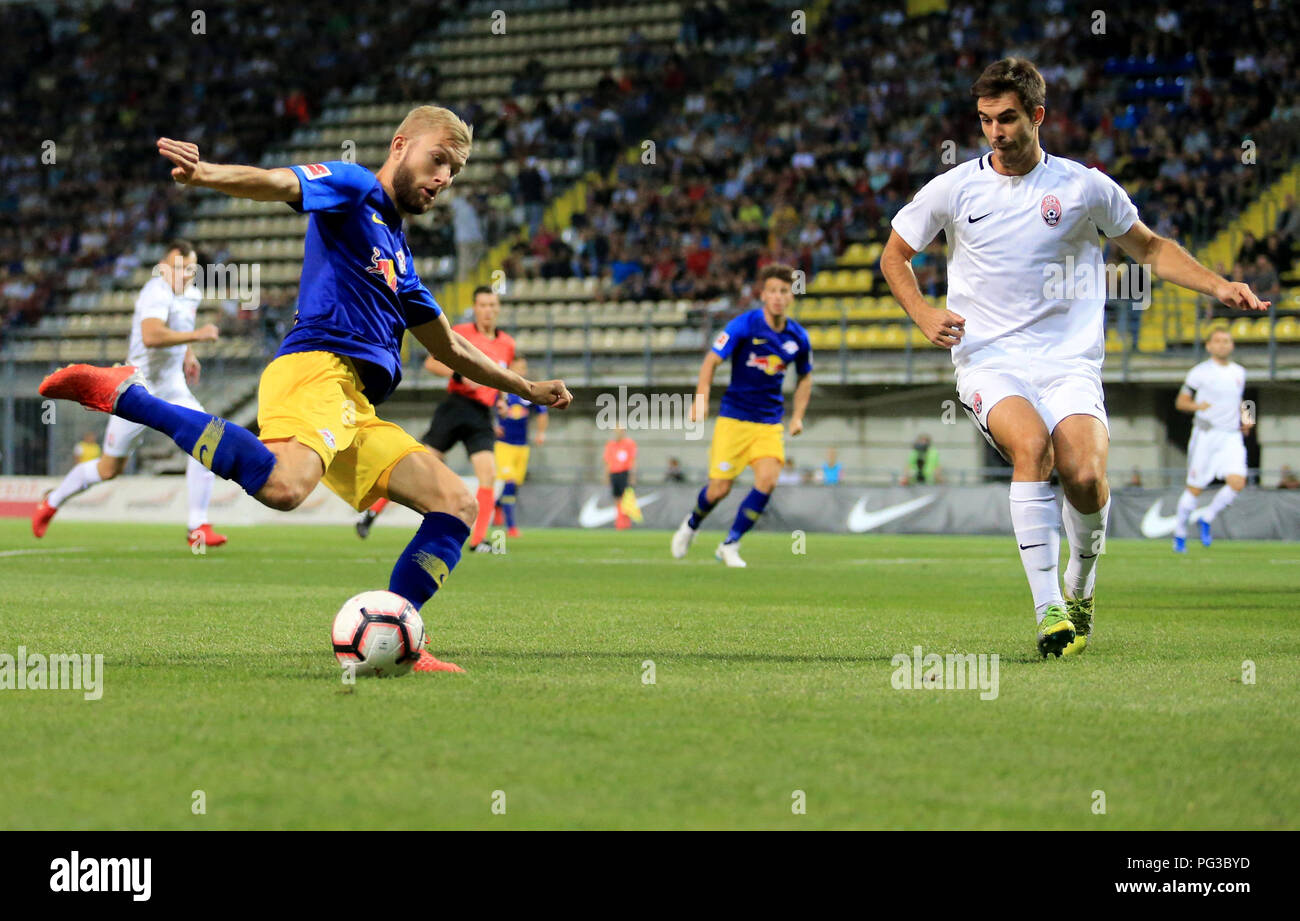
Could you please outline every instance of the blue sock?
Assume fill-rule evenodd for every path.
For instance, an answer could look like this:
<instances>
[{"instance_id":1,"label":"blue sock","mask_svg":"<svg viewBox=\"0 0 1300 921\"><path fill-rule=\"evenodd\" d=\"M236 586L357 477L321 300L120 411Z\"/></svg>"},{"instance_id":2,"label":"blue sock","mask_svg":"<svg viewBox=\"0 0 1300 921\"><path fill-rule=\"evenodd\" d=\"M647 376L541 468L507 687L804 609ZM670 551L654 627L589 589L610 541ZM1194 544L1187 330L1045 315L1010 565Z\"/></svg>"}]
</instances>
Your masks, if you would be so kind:
<instances>
[{"instance_id":1,"label":"blue sock","mask_svg":"<svg viewBox=\"0 0 1300 921\"><path fill-rule=\"evenodd\" d=\"M707 498L707 486L701 489L698 495L696 505L688 520L689 527L693 529L698 529L702 521L714 508L716 503L709 502Z\"/></svg>"},{"instance_id":2,"label":"blue sock","mask_svg":"<svg viewBox=\"0 0 1300 921\"><path fill-rule=\"evenodd\" d=\"M251 432L222 418L167 402L152 395L144 387L137 384L129 387L120 395L113 413L129 421L143 424L170 437L177 445L219 476L236 482L250 495L256 494L266 482L276 462L274 454Z\"/></svg>"},{"instance_id":3,"label":"blue sock","mask_svg":"<svg viewBox=\"0 0 1300 921\"><path fill-rule=\"evenodd\" d=\"M453 515L437 512L432 512L425 515L417 532L398 559L390 577L389 590L407 599L418 609L442 586L443 582L460 560L463 545L470 535L470 527Z\"/></svg>"},{"instance_id":4,"label":"blue sock","mask_svg":"<svg viewBox=\"0 0 1300 921\"><path fill-rule=\"evenodd\" d=\"M515 528L515 505L517 493L517 483L508 480L504 485L497 504L501 508L507 527Z\"/></svg>"},{"instance_id":5,"label":"blue sock","mask_svg":"<svg viewBox=\"0 0 1300 921\"><path fill-rule=\"evenodd\" d=\"M743 501L731 528L726 537L725 543L733 543L739 541L744 534L752 528L762 514L770 498L770 494L760 492L757 488L752 488Z\"/></svg>"}]
</instances>

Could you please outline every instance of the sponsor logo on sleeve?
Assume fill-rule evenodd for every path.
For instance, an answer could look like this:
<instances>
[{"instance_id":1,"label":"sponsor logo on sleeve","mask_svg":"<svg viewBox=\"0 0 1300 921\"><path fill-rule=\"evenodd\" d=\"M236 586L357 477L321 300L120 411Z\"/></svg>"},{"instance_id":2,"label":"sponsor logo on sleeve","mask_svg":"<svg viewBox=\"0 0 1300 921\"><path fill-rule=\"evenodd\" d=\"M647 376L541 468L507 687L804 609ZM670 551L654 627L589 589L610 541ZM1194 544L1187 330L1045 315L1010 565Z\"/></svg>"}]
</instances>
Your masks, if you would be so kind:
<instances>
[{"instance_id":1,"label":"sponsor logo on sleeve","mask_svg":"<svg viewBox=\"0 0 1300 921\"><path fill-rule=\"evenodd\" d=\"M301 165L300 167L305 177L309 181L332 175L331 171L326 165L319 163Z\"/></svg>"}]
</instances>

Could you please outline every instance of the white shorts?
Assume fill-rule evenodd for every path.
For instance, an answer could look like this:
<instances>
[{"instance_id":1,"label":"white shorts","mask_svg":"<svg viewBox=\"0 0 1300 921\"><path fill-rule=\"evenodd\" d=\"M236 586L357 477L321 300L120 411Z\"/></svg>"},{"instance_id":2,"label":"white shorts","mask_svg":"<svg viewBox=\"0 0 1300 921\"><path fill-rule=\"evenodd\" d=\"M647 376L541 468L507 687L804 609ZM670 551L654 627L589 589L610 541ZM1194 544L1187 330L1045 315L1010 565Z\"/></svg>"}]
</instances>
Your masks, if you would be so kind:
<instances>
[{"instance_id":1,"label":"white shorts","mask_svg":"<svg viewBox=\"0 0 1300 921\"><path fill-rule=\"evenodd\" d=\"M121 458L129 456L136 448L140 439L148 427L141 423L131 422L114 415L109 418L103 444L103 454L110 457ZM203 407L192 394L183 380L179 382L171 382L160 385L147 384L146 387L152 395L171 403L202 412Z\"/></svg>"},{"instance_id":2,"label":"white shorts","mask_svg":"<svg viewBox=\"0 0 1300 921\"><path fill-rule=\"evenodd\" d=\"M1247 473L1247 456L1243 436L1239 431L1231 431L1208 429L1194 429L1188 445L1188 462L1187 485L1201 490L1217 479L1225 479L1231 475L1245 477Z\"/></svg>"},{"instance_id":3,"label":"white shorts","mask_svg":"<svg viewBox=\"0 0 1300 921\"><path fill-rule=\"evenodd\" d=\"M957 388L959 400L988 442L1001 453L987 426L988 413L999 402L1007 397L1018 396L1028 401L1039 414L1050 435L1062 420L1071 415L1081 414L1096 417L1109 429L1100 372L1091 368L1051 368L1039 373L988 367L976 367L957 371Z\"/></svg>"}]
</instances>

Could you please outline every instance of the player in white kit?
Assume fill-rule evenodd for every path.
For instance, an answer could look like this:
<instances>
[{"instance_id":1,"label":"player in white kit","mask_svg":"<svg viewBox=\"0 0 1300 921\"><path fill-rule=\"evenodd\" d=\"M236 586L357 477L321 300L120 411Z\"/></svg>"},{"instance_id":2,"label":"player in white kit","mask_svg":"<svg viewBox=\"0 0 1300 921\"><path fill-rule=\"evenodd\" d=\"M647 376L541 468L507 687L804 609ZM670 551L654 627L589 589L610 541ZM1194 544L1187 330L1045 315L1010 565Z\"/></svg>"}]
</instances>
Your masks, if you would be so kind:
<instances>
[{"instance_id":1,"label":"player in white kit","mask_svg":"<svg viewBox=\"0 0 1300 921\"><path fill-rule=\"evenodd\" d=\"M150 393L166 401L203 411L187 385L198 380L201 367L189 344L217 340L219 330L211 323L195 329L196 313L202 293L190 283L195 271L197 256L189 243L180 239L169 244L151 279L142 288L135 304L127 363L138 368ZM53 491L45 497L33 515L32 524L34 536L43 537L50 521L64 501L100 482L115 478L124 470L127 457L134 451L147 427L112 415L108 421L101 458L76 465ZM192 457L187 460L186 476L189 496L189 515L187 540L191 546L220 546L228 539L212 530L207 515L214 474Z\"/></svg>"},{"instance_id":2,"label":"player in white kit","mask_svg":"<svg viewBox=\"0 0 1300 921\"><path fill-rule=\"evenodd\" d=\"M1038 137L1045 114L1046 86L1032 62L1010 57L989 66L970 89L991 152L957 166L926 184L894 218L880 267L895 297L932 344L952 350L959 398L983 434L1013 466L1010 500L1012 524L1035 605L1038 649L1042 655L1082 652L1091 633L1097 556L1103 551L1109 505L1107 478L1108 424L1100 373L1104 352L1105 267L1098 233L1114 240L1133 260L1166 281L1213 296L1235 309L1266 309L1245 284L1232 283L1201 265L1174 241L1150 232L1122 187L1099 171L1043 152ZM930 306L922 295L909 261L943 229L949 246L947 310ZM1070 546L1063 593L1058 577L1059 531L1063 519ZM1067 499L1061 510L1049 482L1055 468Z\"/></svg>"},{"instance_id":3,"label":"player in white kit","mask_svg":"<svg viewBox=\"0 0 1300 921\"><path fill-rule=\"evenodd\" d=\"M1242 366L1230 360L1235 344L1227 329L1217 328L1210 333L1206 346L1211 358L1190 369L1176 400L1176 410L1194 414L1193 429L1188 448L1188 470L1185 490L1178 503L1173 543L1175 552L1186 553L1187 523L1197 504L1197 497L1213 480L1222 479L1226 482L1199 518L1200 537L1204 547L1212 544L1212 522L1217 515L1231 504L1246 484L1247 456L1243 437L1254 424L1253 414L1244 409L1243 398L1246 374Z\"/></svg>"}]
</instances>

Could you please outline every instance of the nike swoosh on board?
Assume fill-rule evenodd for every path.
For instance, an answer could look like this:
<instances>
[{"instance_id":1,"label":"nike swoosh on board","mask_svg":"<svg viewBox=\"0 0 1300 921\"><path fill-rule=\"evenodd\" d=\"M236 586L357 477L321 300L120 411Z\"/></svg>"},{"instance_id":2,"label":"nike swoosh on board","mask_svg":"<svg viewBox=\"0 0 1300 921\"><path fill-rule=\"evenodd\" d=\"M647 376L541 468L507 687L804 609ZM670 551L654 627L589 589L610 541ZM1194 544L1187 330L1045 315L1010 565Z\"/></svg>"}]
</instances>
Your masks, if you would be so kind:
<instances>
[{"instance_id":1,"label":"nike swoosh on board","mask_svg":"<svg viewBox=\"0 0 1300 921\"><path fill-rule=\"evenodd\" d=\"M599 507L600 496L592 496L583 505L579 514L579 525L584 528L598 528L613 522L617 516L617 509L612 505L606 508ZM643 497L638 497L637 504L643 508L659 498L658 494L653 494Z\"/></svg>"},{"instance_id":2,"label":"nike swoosh on board","mask_svg":"<svg viewBox=\"0 0 1300 921\"><path fill-rule=\"evenodd\" d=\"M1166 537L1173 533L1176 523L1176 516L1163 516L1162 511L1162 500L1157 500L1146 512L1140 524L1140 531L1144 537L1151 539ZM1200 521L1202 517L1202 510L1196 509L1189 517L1189 524Z\"/></svg>"},{"instance_id":3,"label":"nike swoosh on board","mask_svg":"<svg viewBox=\"0 0 1300 921\"><path fill-rule=\"evenodd\" d=\"M937 500L938 495L929 495L874 511L866 511L867 498L861 498L852 508L848 517L847 526L850 532L859 533L871 530L923 508Z\"/></svg>"}]
</instances>

